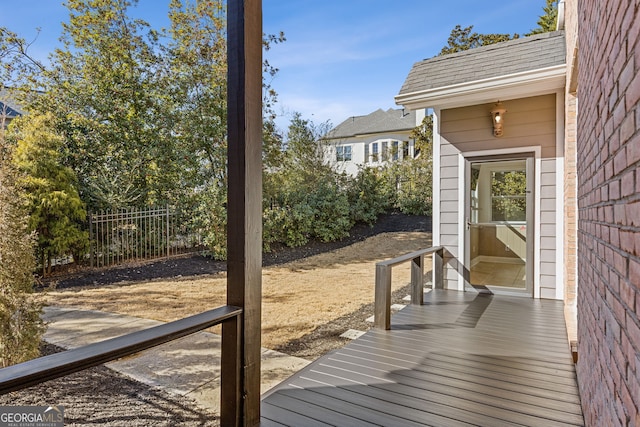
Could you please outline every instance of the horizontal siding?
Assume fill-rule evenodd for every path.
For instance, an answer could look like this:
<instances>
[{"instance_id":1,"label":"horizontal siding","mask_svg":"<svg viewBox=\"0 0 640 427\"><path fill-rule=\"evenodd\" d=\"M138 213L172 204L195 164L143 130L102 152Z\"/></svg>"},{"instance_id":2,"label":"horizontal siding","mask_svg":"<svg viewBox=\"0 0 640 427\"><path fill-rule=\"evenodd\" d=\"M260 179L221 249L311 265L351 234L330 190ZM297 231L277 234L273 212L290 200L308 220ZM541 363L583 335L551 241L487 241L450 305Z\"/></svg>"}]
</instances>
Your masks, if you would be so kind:
<instances>
[{"instance_id":1,"label":"horizontal siding","mask_svg":"<svg viewBox=\"0 0 640 427\"><path fill-rule=\"evenodd\" d=\"M444 190L456 190L458 187L458 178L444 178L440 180L441 184L441 189Z\"/></svg>"},{"instance_id":2,"label":"horizontal siding","mask_svg":"<svg viewBox=\"0 0 640 427\"><path fill-rule=\"evenodd\" d=\"M441 209L441 214L444 213L453 213L457 215L458 205L457 200L455 201L442 201L440 205Z\"/></svg>"},{"instance_id":3,"label":"horizontal siding","mask_svg":"<svg viewBox=\"0 0 640 427\"><path fill-rule=\"evenodd\" d=\"M536 183L540 206L539 242L540 258L533 262L542 263L537 269L547 277L539 282L541 286L541 296L555 294L557 217L556 212L556 97L552 94L521 99L502 101L507 111L505 115L504 136L498 139L494 137L490 112L494 104L475 105L459 108L442 110L440 114L440 206L441 242L448 250L457 252L459 248L459 238L454 238L458 228L458 185L460 181L459 154L466 152L478 152L504 148L531 147L540 147L541 154L539 175L540 182ZM455 274L454 266L450 264L448 268Z\"/></svg>"},{"instance_id":4,"label":"horizontal siding","mask_svg":"<svg viewBox=\"0 0 640 427\"><path fill-rule=\"evenodd\" d=\"M549 250L551 249L542 249L540 252L540 261L543 262L548 262L552 263L556 261L556 251L555 249Z\"/></svg>"}]
</instances>

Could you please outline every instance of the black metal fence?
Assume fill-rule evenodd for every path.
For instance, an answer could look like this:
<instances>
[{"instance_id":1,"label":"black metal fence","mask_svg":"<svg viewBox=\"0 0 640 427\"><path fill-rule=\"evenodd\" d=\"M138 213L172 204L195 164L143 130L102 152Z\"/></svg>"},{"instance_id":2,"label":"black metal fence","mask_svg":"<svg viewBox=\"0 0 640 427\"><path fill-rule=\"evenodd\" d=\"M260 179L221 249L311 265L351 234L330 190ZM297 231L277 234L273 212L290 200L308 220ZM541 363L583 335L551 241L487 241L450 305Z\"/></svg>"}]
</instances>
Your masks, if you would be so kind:
<instances>
[{"instance_id":1,"label":"black metal fence","mask_svg":"<svg viewBox=\"0 0 640 427\"><path fill-rule=\"evenodd\" d=\"M93 268L119 264L126 262L173 256L200 251L204 250L201 233L189 226L185 217L177 210L169 206L163 207L135 208L89 214L90 255L90 264Z\"/></svg>"}]
</instances>

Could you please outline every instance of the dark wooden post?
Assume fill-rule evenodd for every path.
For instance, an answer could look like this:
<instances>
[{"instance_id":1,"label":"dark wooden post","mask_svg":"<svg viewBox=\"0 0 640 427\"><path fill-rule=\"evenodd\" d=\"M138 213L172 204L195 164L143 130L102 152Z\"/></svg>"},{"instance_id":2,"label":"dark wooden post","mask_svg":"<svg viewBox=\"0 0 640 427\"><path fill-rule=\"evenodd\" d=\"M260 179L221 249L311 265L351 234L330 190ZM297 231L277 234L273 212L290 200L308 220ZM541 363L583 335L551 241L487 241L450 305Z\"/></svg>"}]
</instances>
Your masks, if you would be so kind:
<instances>
[{"instance_id":1,"label":"dark wooden post","mask_svg":"<svg viewBox=\"0 0 640 427\"><path fill-rule=\"evenodd\" d=\"M261 288L262 244L262 173L261 156L262 124L262 0L228 0L228 165L227 288L227 304L243 307L243 315L238 329L232 323L223 325L223 341L221 422L223 426L232 425L254 426L260 423ZM235 338L240 335L238 366L231 360ZM234 401L240 401L240 408L233 408ZM234 398L230 394L234 390L241 393ZM231 350L225 351L225 345Z\"/></svg>"}]
</instances>

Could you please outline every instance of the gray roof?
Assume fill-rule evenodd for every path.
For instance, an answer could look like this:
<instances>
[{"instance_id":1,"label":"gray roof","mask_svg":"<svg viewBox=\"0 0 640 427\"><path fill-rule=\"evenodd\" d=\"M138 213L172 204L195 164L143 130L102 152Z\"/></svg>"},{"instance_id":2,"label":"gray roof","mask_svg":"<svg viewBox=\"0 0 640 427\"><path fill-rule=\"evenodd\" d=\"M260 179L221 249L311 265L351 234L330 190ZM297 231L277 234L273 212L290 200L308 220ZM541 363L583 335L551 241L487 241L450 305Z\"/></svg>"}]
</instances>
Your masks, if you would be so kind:
<instances>
[{"instance_id":1,"label":"gray roof","mask_svg":"<svg viewBox=\"0 0 640 427\"><path fill-rule=\"evenodd\" d=\"M353 116L344 121L329 132L327 137L331 139L354 137L359 135L389 133L399 131L407 131L416 127L416 116L415 111L400 109L390 109L386 111L379 109L368 115L362 116Z\"/></svg>"},{"instance_id":2,"label":"gray roof","mask_svg":"<svg viewBox=\"0 0 640 427\"><path fill-rule=\"evenodd\" d=\"M427 90L503 76L566 64L566 59L564 31L555 31L531 36L472 49L452 54L434 57L414 64L400 91L400 95Z\"/></svg>"},{"instance_id":3,"label":"gray roof","mask_svg":"<svg viewBox=\"0 0 640 427\"><path fill-rule=\"evenodd\" d=\"M8 89L4 88L0 88L0 115L3 115L9 118L14 118L20 116L24 114L22 108L14 98Z\"/></svg>"}]
</instances>

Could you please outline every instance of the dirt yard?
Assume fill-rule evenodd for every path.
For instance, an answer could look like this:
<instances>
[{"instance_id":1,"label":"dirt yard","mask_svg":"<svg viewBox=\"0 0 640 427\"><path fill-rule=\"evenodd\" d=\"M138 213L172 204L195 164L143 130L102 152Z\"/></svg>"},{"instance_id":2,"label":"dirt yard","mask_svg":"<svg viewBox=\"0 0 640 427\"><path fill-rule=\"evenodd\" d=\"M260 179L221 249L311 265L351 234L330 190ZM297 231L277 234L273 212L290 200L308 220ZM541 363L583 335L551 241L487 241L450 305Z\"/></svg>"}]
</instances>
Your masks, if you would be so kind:
<instances>
[{"instance_id":1,"label":"dirt yard","mask_svg":"<svg viewBox=\"0 0 640 427\"><path fill-rule=\"evenodd\" d=\"M374 298L375 262L431 246L431 233L418 231L382 233L345 247L299 260L263 268L262 346L269 348L283 348L288 343L307 335L322 325L355 312L372 303ZM222 272L210 275L156 280L137 283L114 284L103 286L89 286L47 291L48 304L58 306L100 310L164 321L174 320L219 306L225 303L226 274ZM392 282L394 290L408 285L410 275L409 264L394 268ZM430 260L425 263L425 272L431 269Z\"/></svg>"}]
</instances>

